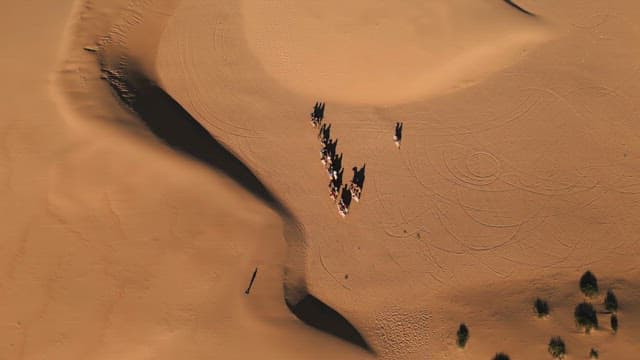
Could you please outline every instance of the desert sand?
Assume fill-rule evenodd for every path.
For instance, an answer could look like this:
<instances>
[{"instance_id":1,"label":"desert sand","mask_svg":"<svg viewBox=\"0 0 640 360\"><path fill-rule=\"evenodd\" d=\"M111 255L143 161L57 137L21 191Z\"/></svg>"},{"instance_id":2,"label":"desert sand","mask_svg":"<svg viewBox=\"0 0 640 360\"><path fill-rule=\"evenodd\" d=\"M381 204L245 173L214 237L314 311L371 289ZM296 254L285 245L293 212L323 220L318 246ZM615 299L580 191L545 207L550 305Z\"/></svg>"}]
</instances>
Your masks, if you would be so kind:
<instances>
[{"instance_id":1,"label":"desert sand","mask_svg":"<svg viewBox=\"0 0 640 360\"><path fill-rule=\"evenodd\" d=\"M0 316L3 320L0 359L490 359L499 351L515 359L545 359L550 337L562 336L570 359L587 359L590 348L597 348L601 359L636 359L640 350L640 201L640 28L640 5L633 2L522 0L513 5L501 0L351 1L64 0L55 1L6 2L1 21L4 48L0 61L3 74L0 161ZM320 161L320 144L308 116L317 101L326 102L323 123L330 124L348 183L354 166L367 169L360 201L351 203L348 215L342 218L328 192L329 179ZM573 308L585 299L577 280L588 269L597 275L601 293L587 300L596 305L600 326L588 335L576 328ZM606 289L614 290L620 303L618 333L612 332L602 303ZM531 307L536 296L549 301L550 316L538 319ZM459 323L468 325L471 337L463 350L455 344ZM400 148L393 141L395 122L404 123Z\"/></svg>"}]
</instances>

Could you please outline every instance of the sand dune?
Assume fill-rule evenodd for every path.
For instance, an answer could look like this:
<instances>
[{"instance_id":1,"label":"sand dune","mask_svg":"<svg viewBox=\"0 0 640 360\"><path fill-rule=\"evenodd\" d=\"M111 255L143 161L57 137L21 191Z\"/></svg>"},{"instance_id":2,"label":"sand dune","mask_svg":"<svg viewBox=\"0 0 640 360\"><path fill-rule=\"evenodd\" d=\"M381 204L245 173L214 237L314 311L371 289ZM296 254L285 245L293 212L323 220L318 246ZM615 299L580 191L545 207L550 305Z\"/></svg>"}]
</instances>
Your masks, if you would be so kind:
<instances>
[{"instance_id":1,"label":"sand dune","mask_svg":"<svg viewBox=\"0 0 640 360\"><path fill-rule=\"evenodd\" d=\"M601 186L604 178L591 168L624 159L624 151L612 150L617 138L629 132L618 128L616 136L600 134L610 111L604 104L615 100L622 115L635 112L633 103L611 95L598 107L590 98L602 90L595 86L574 85L584 90L574 93L567 83L598 81L617 83L609 74L598 75L592 64L567 72L569 64L575 68L576 52L566 44L583 43L588 35L573 24L585 20L571 8L531 9L538 14L534 20L499 2L487 6L504 6L501 21L516 23L531 32L545 33L546 43L527 48L516 63L463 91L397 106L363 105L346 96L328 103L326 117L344 155L345 169L367 163L367 176L363 202L355 207L346 224L336 217L333 205L326 198L326 181L315 162L318 146L302 115L315 100L323 100L322 74L310 63L301 62L309 80L304 91L295 92L257 56L247 32L247 7L184 1L168 24L159 47L158 66L161 85L243 159L271 189L284 189L283 200L304 224L310 241L308 278L312 292L328 299L359 328L381 354L392 358L422 353L450 354L452 334L460 318L476 318L481 323L492 321L462 305L443 306L443 299L455 298L473 288L488 288L476 301L484 305L503 281L513 285L546 277L550 288L569 286L586 267L605 266L597 272L636 273L633 240L617 243L628 251L609 252L611 224L622 224L610 215L620 199ZM501 347L517 356L534 357L546 343L528 348L513 340L491 342L487 334L474 355L486 359ZM390 140L394 121L405 121L405 133L401 152L396 152ZM514 301L527 318L528 301L541 289L520 285L514 293L523 293L522 300ZM348 55L326 50L317 56L361 56L360 43L356 42ZM487 27L475 18L467 25L482 35ZM317 53L313 47L289 46L311 58ZM501 301L485 313L510 313ZM619 65L633 71L632 57L622 57ZM299 30L298 39L320 36ZM361 94L353 83L344 87L348 92ZM619 90L627 95L639 93L632 88ZM571 332L572 322L565 322L563 332ZM582 348L591 340L577 337ZM540 330L532 336L544 337L547 330ZM588 103L588 110L575 110L579 105ZM595 46L592 51L608 51L606 47ZM339 83L340 72L329 77ZM396 46L414 46L410 40ZM214 35L206 31L215 23ZM307 96L316 88L319 95ZM524 320L513 327L527 326ZM468 309L456 314L458 306ZM592 137L576 136L577 131Z\"/></svg>"},{"instance_id":2,"label":"sand dune","mask_svg":"<svg viewBox=\"0 0 640 360\"><path fill-rule=\"evenodd\" d=\"M264 68L267 73L282 85L298 93L335 102L349 102L385 105L417 100L427 96L470 86L492 73L516 61L524 49L530 48L545 39L545 30L538 19L529 18L498 1L406 1L392 6L386 1L351 2L335 1L279 1L276 6L272 1L257 0L242 2L242 25L248 48Z\"/></svg>"},{"instance_id":3,"label":"sand dune","mask_svg":"<svg viewBox=\"0 0 640 360\"><path fill-rule=\"evenodd\" d=\"M62 67L51 88L59 106L43 110L41 117L25 118L22 126L36 127L48 117L50 126L49 135L30 140L25 133L10 132L10 138L20 139L7 144L10 173L2 179L7 180L5 229L8 239L3 243L4 267L2 313L8 326L2 331L7 343L1 352L3 358L193 358L207 358L224 348L231 358L256 357L266 353L283 358L325 358L343 354L364 357L364 353L305 325L287 309L283 295L283 269L287 263L285 237L294 237L297 231L250 193L217 170L199 164L167 147L140 123L138 115L127 111L100 77L100 66L93 50L103 30L105 35L122 14L130 15L134 9L107 6L98 9L79 3L71 16L77 20L67 40L70 54L65 54ZM260 270L249 297L243 294L255 266ZM242 186L242 172L251 173L239 163L229 170ZM94 16L98 10L113 14L112 19ZM43 160L38 155L41 149L50 152ZM57 58L54 50L48 61L54 64ZM42 174L30 175L20 168ZM46 90L47 82L36 85ZM157 24L145 23L148 30ZM19 151L28 155L16 158Z\"/></svg>"},{"instance_id":4,"label":"sand dune","mask_svg":"<svg viewBox=\"0 0 640 360\"><path fill-rule=\"evenodd\" d=\"M489 359L500 350L517 359L548 358L547 344L551 335L564 338L570 358L585 358L594 346L603 358L634 359L640 330L637 205L639 70L638 32L634 24L640 9L634 2L468 1L328 1L80 0L62 5L12 3L3 17L3 39L11 51L0 59L5 74L0 179L2 186L0 312L5 322L0 359L145 359L208 358L342 359L379 357L385 359ZM320 145L307 117L315 101L326 101L325 119L343 157L345 183L352 167L367 165L362 197L342 219L328 195L328 179L319 160ZM620 299L620 331L612 334L600 295L594 299L601 327L587 335L576 330L572 308L584 299L576 281L586 269L597 274L602 292L611 287ZM551 305L550 317L537 320L531 308L535 297L545 298ZM471 337L464 351L455 346L455 332L462 321L469 326ZM400 150L393 145L393 125L398 121L405 123ZM254 269L258 269L250 294L244 294Z\"/></svg>"}]
</instances>

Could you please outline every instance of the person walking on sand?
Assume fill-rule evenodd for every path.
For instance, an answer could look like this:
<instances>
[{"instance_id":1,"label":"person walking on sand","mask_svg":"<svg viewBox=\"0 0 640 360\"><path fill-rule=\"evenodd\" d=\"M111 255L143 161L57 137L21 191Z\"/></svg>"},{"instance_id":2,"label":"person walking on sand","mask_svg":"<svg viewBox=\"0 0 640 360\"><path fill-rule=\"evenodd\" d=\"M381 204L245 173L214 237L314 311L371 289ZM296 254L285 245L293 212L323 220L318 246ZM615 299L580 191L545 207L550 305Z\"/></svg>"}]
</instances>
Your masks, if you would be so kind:
<instances>
[{"instance_id":1,"label":"person walking on sand","mask_svg":"<svg viewBox=\"0 0 640 360\"><path fill-rule=\"evenodd\" d=\"M403 123L401 122L396 122L395 129L395 133L393 138L396 146L399 150L402 137Z\"/></svg>"}]
</instances>

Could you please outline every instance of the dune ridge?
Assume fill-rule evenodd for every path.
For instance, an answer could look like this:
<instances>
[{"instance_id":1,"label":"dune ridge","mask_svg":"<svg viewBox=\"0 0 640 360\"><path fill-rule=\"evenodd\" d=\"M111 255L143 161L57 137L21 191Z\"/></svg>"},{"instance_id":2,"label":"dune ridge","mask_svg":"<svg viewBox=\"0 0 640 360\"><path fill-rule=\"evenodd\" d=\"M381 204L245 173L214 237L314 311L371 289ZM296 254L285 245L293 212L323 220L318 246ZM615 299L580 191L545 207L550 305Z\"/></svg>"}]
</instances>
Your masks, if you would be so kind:
<instances>
[{"instance_id":1,"label":"dune ridge","mask_svg":"<svg viewBox=\"0 0 640 360\"><path fill-rule=\"evenodd\" d=\"M87 48L94 54L103 79L107 82L122 105L134 113L139 120L156 136L170 147L201 162L207 166L226 175L279 214L283 222L283 236L287 244L287 259L283 265L283 301L294 315L304 323L361 347L368 351L372 351L368 344L353 326L347 320L308 291L305 280L306 259L304 229L294 216L260 181L247 167L221 144L194 118L151 79L155 71L152 60L155 53L153 43L147 36L144 57L129 54L129 49L136 40L136 36L131 40L129 35L137 25L145 24L157 34L161 34L163 21L143 13L146 8L155 4L147 0L137 3L129 4L121 18L96 45ZM163 6L165 15L178 1L166 1Z\"/></svg>"},{"instance_id":2,"label":"dune ridge","mask_svg":"<svg viewBox=\"0 0 640 360\"><path fill-rule=\"evenodd\" d=\"M454 0L449 2L409 1L390 7L385 1L346 3L339 1L279 1L276 6L271 1L251 0L242 2L242 24L248 48L272 78L294 92L335 102L375 105L395 105L450 93L475 84L519 60L522 50L540 45L552 37L543 19L528 16L524 10L511 2L491 1L473 2Z\"/></svg>"},{"instance_id":3,"label":"dune ridge","mask_svg":"<svg viewBox=\"0 0 640 360\"><path fill-rule=\"evenodd\" d=\"M112 70L102 67L102 71L110 85L122 102L138 115L154 134L167 143L170 147L189 155L206 164L221 171L274 209L282 218L285 224L283 234L288 246L288 258L284 270L284 300L293 314L306 323L370 351L370 347L354 327L338 313L308 292L306 288L304 273L305 263L305 241L301 226L295 218L255 176L246 166L215 140L215 138L166 93L142 74L136 72L135 67L129 66ZM101 48L100 53L106 50ZM126 62L120 61L121 65Z\"/></svg>"}]
</instances>

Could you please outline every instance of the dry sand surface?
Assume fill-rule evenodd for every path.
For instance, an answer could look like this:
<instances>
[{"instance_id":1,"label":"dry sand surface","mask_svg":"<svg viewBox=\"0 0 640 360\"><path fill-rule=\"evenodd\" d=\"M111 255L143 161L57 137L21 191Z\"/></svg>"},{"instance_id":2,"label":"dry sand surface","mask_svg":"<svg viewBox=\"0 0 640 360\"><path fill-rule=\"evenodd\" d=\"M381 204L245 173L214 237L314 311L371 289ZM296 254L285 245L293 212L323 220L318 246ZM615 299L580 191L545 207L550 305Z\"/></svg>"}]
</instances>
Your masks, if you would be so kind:
<instances>
[{"instance_id":1,"label":"dry sand surface","mask_svg":"<svg viewBox=\"0 0 640 360\"><path fill-rule=\"evenodd\" d=\"M546 359L549 337L562 336L570 359L587 359L591 347L597 348L601 359L636 359L640 357L640 42L640 5L635 2L520 0L517 5L500 0L311 1L279 0L35 0L5 2L2 13L0 160L0 359L490 359L500 350L517 359ZM343 219L328 194L328 178L320 161L318 131L310 126L309 114L315 101L326 101L324 118L337 142L347 184L353 167L367 165L362 195ZM575 328L573 309L583 298L577 280L588 269L598 276L601 293L588 300L596 305L600 327L587 335ZM614 335L602 303L605 290L614 289L619 301L620 330ZM549 301L551 315L538 320L531 307L536 296ZM463 321L472 334L464 350L456 347L456 330ZM400 149L393 145L393 128L397 121L405 123ZM256 268L257 272L249 294L244 293Z\"/></svg>"}]
</instances>

